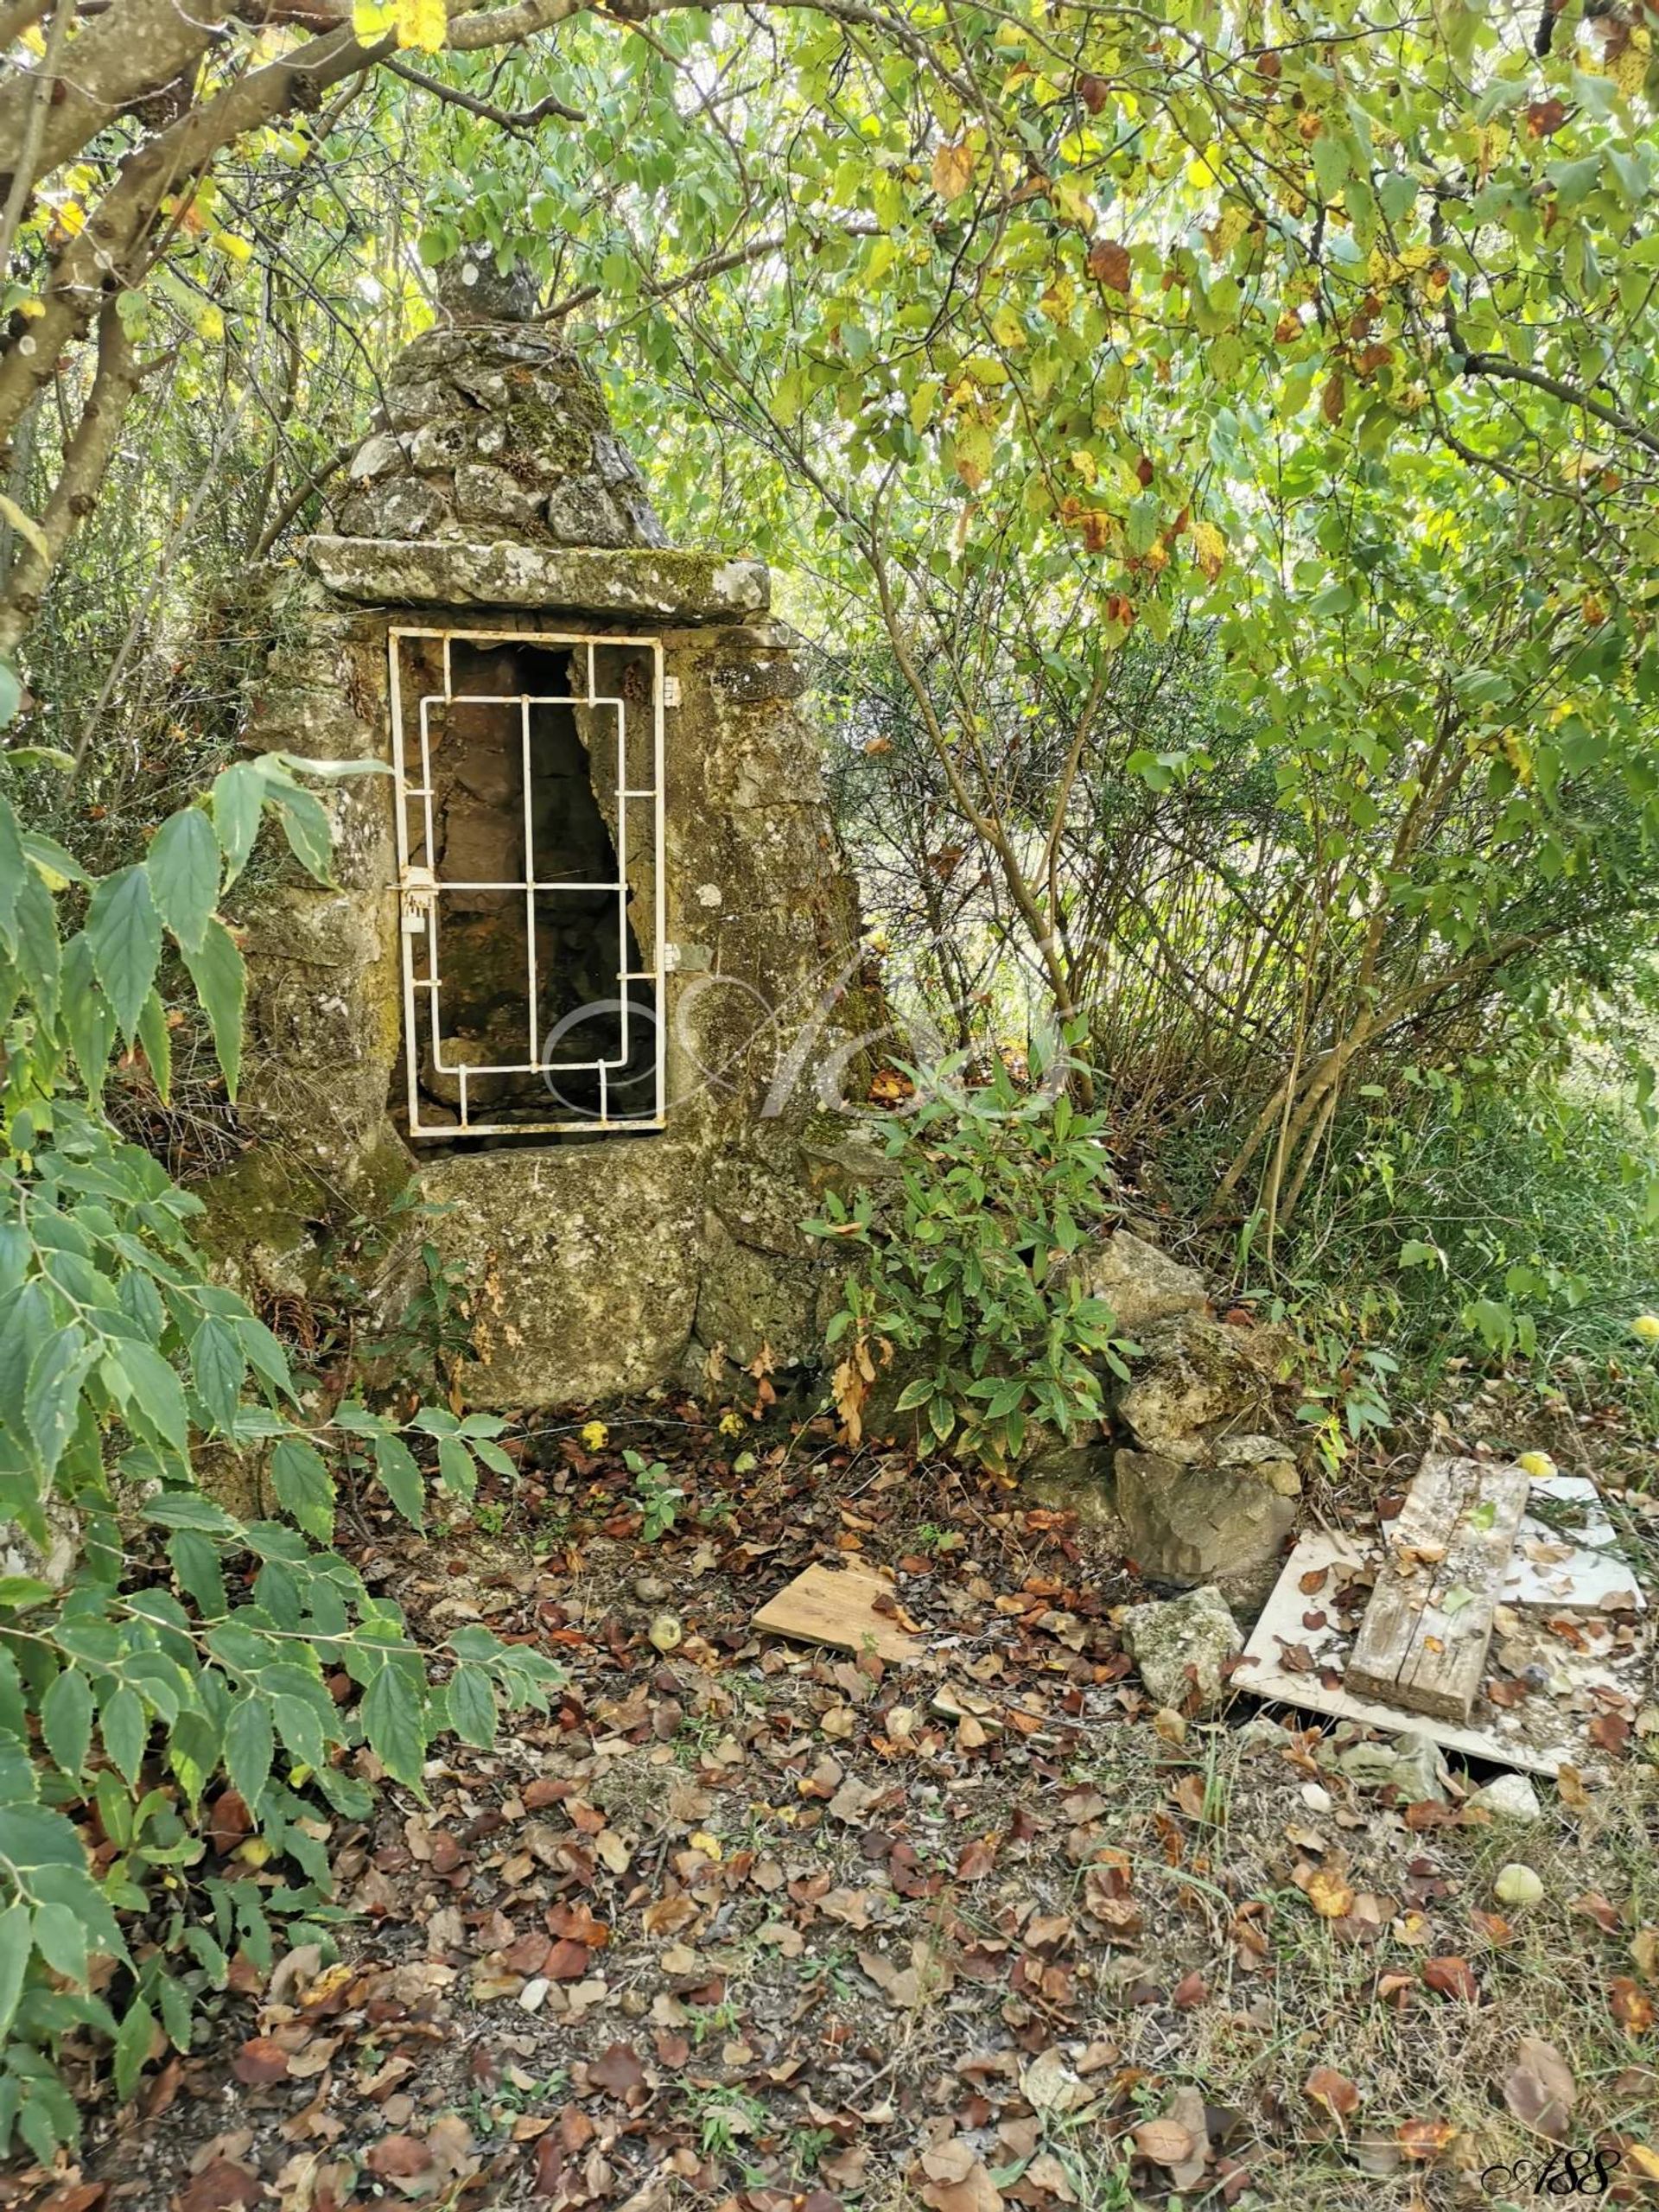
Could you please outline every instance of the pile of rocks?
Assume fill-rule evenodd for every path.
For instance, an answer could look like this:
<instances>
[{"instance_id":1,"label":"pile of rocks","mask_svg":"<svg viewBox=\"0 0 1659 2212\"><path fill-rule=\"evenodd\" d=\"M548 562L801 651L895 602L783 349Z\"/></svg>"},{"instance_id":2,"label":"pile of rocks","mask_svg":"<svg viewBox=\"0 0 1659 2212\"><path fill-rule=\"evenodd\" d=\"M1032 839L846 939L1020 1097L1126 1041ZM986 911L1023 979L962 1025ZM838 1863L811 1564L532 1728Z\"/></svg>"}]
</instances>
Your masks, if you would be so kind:
<instances>
[{"instance_id":1,"label":"pile of rocks","mask_svg":"<svg viewBox=\"0 0 1659 2212\"><path fill-rule=\"evenodd\" d=\"M1116 1446L1095 1442L1042 1453L1027 1466L1027 1478L1049 1501L1071 1507L1116 1540L1147 1581L1182 1587L1216 1585L1234 1602L1253 1603L1266 1596L1297 1517L1301 1485L1295 1444L1278 1431L1294 1362L1294 1340L1282 1329L1224 1323L1213 1318L1205 1279L1139 1235L1122 1227L1081 1258L1087 1288L1113 1305L1121 1333L1140 1346L1116 1408L1116 1423L1129 1440Z\"/></svg>"}]
</instances>

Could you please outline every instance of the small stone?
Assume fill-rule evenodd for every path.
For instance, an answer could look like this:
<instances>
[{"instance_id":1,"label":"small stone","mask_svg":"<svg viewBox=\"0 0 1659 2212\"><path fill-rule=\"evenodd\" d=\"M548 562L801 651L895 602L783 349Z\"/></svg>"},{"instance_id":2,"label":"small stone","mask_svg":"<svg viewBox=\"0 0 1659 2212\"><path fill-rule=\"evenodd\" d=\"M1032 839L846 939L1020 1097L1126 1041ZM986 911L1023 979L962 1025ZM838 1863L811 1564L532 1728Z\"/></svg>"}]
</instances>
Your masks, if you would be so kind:
<instances>
[{"instance_id":1,"label":"small stone","mask_svg":"<svg viewBox=\"0 0 1659 2212\"><path fill-rule=\"evenodd\" d=\"M1123 1620L1124 1637L1148 1695L1157 1706L1181 1711L1209 1709L1222 1701L1227 1688L1226 1663L1237 1657L1243 1648L1237 1627L1220 1592L1207 1585L1166 1603L1148 1603L1129 1608Z\"/></svg>"},{"instance_id":2,"label":"small stone","mask_svg":"<svg viewBox=\"0 0 1659 2212\"><path fill-rule=\"evenodd\" d=\"M533 2013L540 2009L549 1994L551 1986L550 1980L546 1976L537 1976L525 1982L518 1993L517 2000L520 2008L528 2013Z\"/></svg>"},{"instance_id":3,"label":"small stone","mask_svg":"<svg viewBox=\"0 0 1659 2212\"><path fill-rule=\"evenodd\" d=\"M1419 1732L1404 1732L1395 1738L1393 1781L1403 1802L1413 1804L1427 1801L1446 1802L1448 1796L1444 1782L1445 1770L1440 1750L1432 1738Z\"/></svg>"},{"instance_id":4,"label":"small stone","mask_svg":"<svg viewBox=\"0 0 1659 2212\"><path fill-rule=\"evenodd\" d=\"M1351 1745L1340 1753L1336 1764L1344 1776L1361 1789L1381 1789L1396 1781L1396 1763L1394 1754L1382 1745L1363 1742Z\"/></svg>"},{"instance_id":5,"label":"small stone","mask_svg":"<svg viewBox=\"0 0 1659 2212\"><path fill-rule=\"evenodd\" d=\"M1508 1773L1500 1776L1471 1796L1469 1805L1519 1821L1534 1821L1542 1817L1543 1808L1531 1783L1522 1774Z\"/></svg>"},{"instance_id":6,"label":"small stone","mask_svg":"<svg viewBox=\"0 0 1659 2212\"><path fill-rule=\"evenodd\" d=\"M1321 1783L1309 1782L1301 1785L1300 1794L1303 1803L1312 1810L1319 1814L1328 1814L1335 1810L1335 1802L1331 1794Z\"/></svg>"},{"instance_id":7,"label":"small stone","mask_svg":"<svg viewBox=\"0 0 1659 2212\"><path fill-rule=\"evenodd\" d=\"M1250 1718L1237 1732L1237 1739L1241 1749L1247 1751L1282 1751L1289 1747L1291 1739L1281 1724L1265 1714L1258 1713Z\"/></svg>"}]
</instances>

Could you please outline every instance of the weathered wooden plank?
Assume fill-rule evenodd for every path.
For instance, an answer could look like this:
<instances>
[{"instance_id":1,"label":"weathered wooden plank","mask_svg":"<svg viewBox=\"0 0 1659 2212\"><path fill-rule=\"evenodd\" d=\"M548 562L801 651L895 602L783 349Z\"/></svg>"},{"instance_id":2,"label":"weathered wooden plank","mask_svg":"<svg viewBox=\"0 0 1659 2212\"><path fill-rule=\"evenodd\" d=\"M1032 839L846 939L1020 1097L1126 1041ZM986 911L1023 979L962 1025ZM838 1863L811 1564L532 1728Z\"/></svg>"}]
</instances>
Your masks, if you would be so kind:
<instances>
[{"instance_id":1,"label":"weathered wooden plank","mask_svg":"<svg viewBox=\"0 0 1659 2212\"><path fill-rule=\"evenodd\" d=\"M1428 1455L1410 1486L1402 1512L1387 1530L1386 1556L1346 1669L1344 1682L1356 1693L1445 1719L1466 1721L1480 1688L1494 1618L1530 1488L1525 1472L1510 1464Z\"/></svg>"},{"instance_id":2,"label":"weathered wooden plank","mask_svg":"<svg viewBox=\"0 0 1659 2212\"><path fill-rule=\"evenodd\" d=\"M901 1663L915 1660L921 1647L918 1639L906 1633L890 1609L895 1601L894 1585L867 1570L850 1568L837 1572L816 1562L777 1593L753 1618L754 1629L857 1654L874 1649L883 1659Z\"/></svg>"}]
</instances>

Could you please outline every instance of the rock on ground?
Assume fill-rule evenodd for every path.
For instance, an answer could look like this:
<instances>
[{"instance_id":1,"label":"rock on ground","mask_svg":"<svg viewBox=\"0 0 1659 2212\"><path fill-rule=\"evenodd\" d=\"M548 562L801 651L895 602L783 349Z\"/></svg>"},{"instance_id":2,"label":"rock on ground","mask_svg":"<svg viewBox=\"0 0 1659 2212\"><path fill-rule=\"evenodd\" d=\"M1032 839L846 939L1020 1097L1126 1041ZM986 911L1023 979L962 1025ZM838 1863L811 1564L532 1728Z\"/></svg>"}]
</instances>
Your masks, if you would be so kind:
<instances>
[{"instance_id":1,"label":"rock on ground","mask_svg":"<svg viewBox=\"0 0 1659 2212\"><path fill-rule=\"evenodd\" d=\"M1470 1805L1516 1821L1534 1821L1542 1817L1543 1808L1534 1786L1524 1776L1516 1773L1503 1773L1474 1793L1468 1801Z\"/></svg>"},{"instance_id":2,"label":"rock on ground","mask_svg":"<svg viewBox=\"0 0 1659 2212\"><path fill-rule=\"evenodd\" d=\"M1119 1450L1115 1458L1116 1506L1126 1529L1128 1552L1143 1576L1155 1582L1198 1585L1224 1578L1247 1580L1277 1565L1285 1540L1294 1527L1300 1484L1290 1452L1267 1439L1249 1438L1235 1443L1268 1446L1266 1456L1243 1458L1230 1465L1199 1466L1160 1452Z\"/></svg>"},{"instance_id":3,"label":"rock on ground","mask_svg":"<svg viewBox=\"0 0 1659 2212\"><path fill-rule=\"evenodd\" d=\"M1236 1624L1220 1591L1208 1585L1166 1602L1153 1602L1128 1608L1122 1623L1125 1642L1135 1659L1147 1693L1160 1708L1206 1710L1220 1703L1227 1691L1227 1663L1237 1657L1243 1647Z\"/></svg>"},{"instance_id":4,"label":"rock on ground","mask_svg":"<svg viewBox=\"0 0 1659 2212\"><path fill-rule=\"evenodd\" d=\"M1175 1261L1156 1245L1122 1226L1106 1238L1081 1250L1069 1265L1090 1294L1104 1300L1112 1306L1120 1334L1134 1338L1155 1323L1185 1313L1201 1313L1209 1303L1205 1281L1198 1270Z\"/></svg>"}]
</instances>

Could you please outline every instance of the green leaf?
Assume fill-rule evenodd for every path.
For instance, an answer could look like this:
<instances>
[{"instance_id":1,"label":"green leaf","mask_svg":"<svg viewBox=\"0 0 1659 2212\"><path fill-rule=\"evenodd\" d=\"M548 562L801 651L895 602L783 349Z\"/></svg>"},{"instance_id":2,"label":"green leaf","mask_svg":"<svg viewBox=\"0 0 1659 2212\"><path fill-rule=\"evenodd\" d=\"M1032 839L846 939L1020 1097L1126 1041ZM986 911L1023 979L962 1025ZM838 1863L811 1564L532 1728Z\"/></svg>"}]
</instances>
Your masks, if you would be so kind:
<instances>
[{"instance_id":1,"label":"green leaf","mask_svg":"<svg viewBox=\"0 0 1659 2212\"><path fill-rule=\"evenodd\" d=\"M131 1408L158 1439L181 1452L188 1450L189 1421L181 1376L155 1347L127 1338L105 1354L105 1369L115 1368L130 1393Z\"/></svg>"},{"instance_id":2,"label":"green leaf","mask_svg":"<svg viewBox=\"0 0 1659 2212\"><path fill-rule=\"evenodd\" d=\"M93 891L85 929L98 979L106 991L119 1033L130 1042L136 1035L140 1012L152 986L160 957L162 936L145 866L137 863L102 880Z\"/></svg>"},{"instance_id":3,"label":"green leaf","mask_svg":"<svg viewBox=\"0 0 1659 2212\"><path fill-rule=\"evenodd\" d=\"M105 1747L111 1762L130 1784L137 1784L148 1738L148 1721L142 1700L136 1691L124 1685L117 1688L104 1704L100 1718L100 1730Z\"/></svg>"},{"instance_id":4,"label":"green leaf","mask_svg":"<svg viewBox=\"0 0 1659 2212\"><path fill-rule=\"evenodd\" d=\"M456 1436L442 1436L438 1440L438 1457L440 1475L445 1490L469 1503L476 1494L477 1473L471 1453Z\"/></svg>"},{"instance_id":5,"label":"green leaf","mask_svg":"<svg viewBox=\"0 0 1659 2212\"><path fill-rule=\"evenodd\" d=\"M94 1106L100 1103L117 1026L111 1004L97 981L91 943L84 930L71 939L64 950L61 981L62 1014L71 1047Z\"/></svg>"},{"instance_id":6,"label":"green leaf","mask_svg":"<svg viewBox=\"0 0 1659 2212\"><path fill-rule=\"evenodd\" d=\"M226 861L226 887L241 873L257 836L265 790L264 772L257 765L246 761L234 764L215 777L211 798L213 825Z\"/></svg>"},{"instance_id":7,"label":"green leaf","mask_svg":"<svg viewBox=\"0 0 1659 2212\"><path fill-rule=\"evenodd\" d=\"M114 2048L114 2080L118 2097L124 2101L132 2095L150 2050L155 2031L155 2019L148 2004L141 1998L136 1999L123 2019Z\"/></svg>"},{"instance_id":8,"label":"green leaf","mask_svg":"<svg viewBox=\"0 0 1659 2212\"><path fill-rule=\"evenodd\" d=\"M210 1314L202 1320L190 1341L191 1370L196 1390L214 1426L223 1434L230 1434L235 1427L238 1404L246 1365L241 1342L231 1326Z\"/></svg>"},{"instance_id":9,"label":"green leaf","mask_svg":"<svg viewBox=\"0 0 1659 2212\"><path fill-rule=\"evenodd\" d=\"M190 806L169 817L158 830L149 847L146 862L152 893L163 922L184 950L199 950L219 897L220 853L212 824L200 809Z\"/></svg>"},{"instance_id":10,"label":"green leaf","mask_svg":"<svg viewBox=\"0 0 1659 2212\"><path fill-rule=\"evenodd\" d=\"M427 1745L422 1711L413 1689L395 1665L382 1664L362 1700L359 1718L368 1745L391 1775L411 1787L418 1787Z\"/></svg>"},{"instance_id":11,"label":"green leaf","mask_svg":"<svg viewBox=\"0 0 1659 2212\"><path fill-rule=\"evenodd\" d=\"M0 2041L3 2041L16 2014L33 1944L32 1917L29 1905L18 1901L0 1913Z\"/></svg>"},{"instance_id":12,"label":"green leaf","mask_svg":"<svg viewBox=\"0 0 1659 2212\"><path fill-rule=\"evenodd\" d=\"M216 1055L226 1080L227 1094L233 1103L238 1084L246 983L243 958L226 925L215 917L209 920L196 949L183 948L183 957L213 1032Z\"/></svg>"},{"instance_id":13,"label":"green leaf","mask_svg":"<svg viewBox=\"0 0 1659 2212\"><path fill-rule=\"evenodd\" d=\"M250 1810L257 1816L270 1773L274 1752L274 1738L271 1715L265 1700L256 1692L245 1695L232 1709L225 1731L225 1762L229 1778Z\"/></svg>"},{"instance_id":14,"label":"green leaf","mask_svg":"<svg viewBox=\"0 0 1659 2212\"><path fill-rule=\"evenodd\" d=\"M464 1663L458 1665L446 1688L446 1703L450 1726L463 1741L486 1750L494 1745L498 1719L496 1698L489 1676L478 1666Z\"/></svg>"},{"instance_id":15,"label":"green leaf","mask_svg":"<svg viewBox=\"0 0 1659 2212\"><path fill-rule=\"evenodd\" d=\"M270 1472L276 1501L304 1532L325 1545L333 1541L334 1522L334 1491L326 1462L312 1445L300 1439L284 1439L272 1451Z\"/></svg>"},{"instance_id":16,"label":"green leaf","mask_svg":"<svg viewBox=\"0 0 1659 2212\"><path fill-rule=\"evenodd\" d=\"M330 881L333 835L328 811L313 792L272 778L267 779L266 796L276 809L288 843L296 858L320 883Z\"/></svg>"},{"instance_id":17,"label":"green leaf","mask_svg":"<svg viewBox=\"0 0 1659 2212\"><path fill-rule=\"evenodd\" d=\"M164 1105L170 1101L172 1058L171 1033L168 1027L166 1009L158 992L153 988L147 995L139 1015L138 1036L159 1096Z\"/></svg>"},{"instance_id":18,"label":"green leaf","mask_svg":"<svg viewBox=\"0 0 1659 2212\"><path fill-rule=\"evenodd\" d=\"M50 1755L67 1775L77 1779L83 1771L90 1746L94 1700L86 1674L73 1667L60 1671L41 1698L39 1714L41 1734Z\"/></svg>"},{"instance_id":19,"label":"green leaf","mask_svg":"<svg viewBox=\"0 0 1659 2212\"><path fill-rule=\"evenodd\" d=\"M87 1947L86 1933L79 1916L67 1904L55 1903L37 1904L34 1913L33 1931L35 1946L49 1967L83 1987L87 1980Z\"/></svg>"},{"instance_id":20,"label":"green leaf","mask_svg":"<svg viewBox=\"0 0 1659 2212\"><path fill-rule=\"evenodd\" d=\"M31 1361L25 1387L24 1414L27 1427L48 1476L54 1472L75 1425L85 1375L97 1352L78 1324L71 1324L47 1338Z\"/></svg>"},{"instance_id":21,"label":"green leaf","mask_svg":"<svg viewBox=\"0 0 1659 2212\"><path fill-rule=\"evenodd\" d=\"M424 1484L419 1467L400 1437L382 1433L374 1439L375 1473L399 1512L418 1531L423 1530Z\"/></svg>"}]
</instances>

